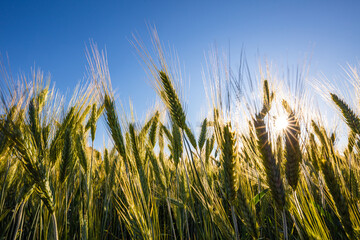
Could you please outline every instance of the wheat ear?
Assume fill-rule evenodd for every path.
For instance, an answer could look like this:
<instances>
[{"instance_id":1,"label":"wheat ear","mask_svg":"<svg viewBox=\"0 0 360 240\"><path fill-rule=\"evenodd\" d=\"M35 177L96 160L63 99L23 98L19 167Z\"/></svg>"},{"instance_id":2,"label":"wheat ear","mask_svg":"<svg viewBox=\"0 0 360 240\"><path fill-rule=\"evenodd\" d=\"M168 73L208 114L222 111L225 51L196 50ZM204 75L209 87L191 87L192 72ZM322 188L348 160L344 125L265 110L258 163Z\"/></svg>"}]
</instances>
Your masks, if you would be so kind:
<instances>
[{"instance_id":1,"label":"wheat ear","mask_svg":"<svg viewBox=\"0 0 360 240\"><path fill-rule=\"evenodd\" d=\"M326 184L335 203L336 208L343 226L346 232L350 239L352 239L354 235L354 231L350 217L348 206L348 205L345 198L341 192L339 182L336 176L332 166L329 161L323 160L321 163L321 167L324 177Z\"/></svg>"},{"instance_id":2,"label":"wheat ear","mask_svg":"<svg viewBox=\"0 0 360 240\"><path fill-rule=\"evenodd\" d=\"M282 179L281 178L279 165L276 163L275 158L272 152L264 120L259 113L254 120L254 124L258 141L258 146L261 156L262 161L265 168L267 182L271 190L272 196L275 202L278 209L282 210L285 204L285 193Z\"/></svg>"},{"instance_id":3,"label":"wheat ear","mask_svg":"<svg viewBox=\"0 0 360 240\"><path fill-rule=\"evenodd\" d=\"M331 97L334 102L339 108L342 113L343 117L344 117L347 124L354 133L360 134L360 120L359 118L346 103L342 100L336 95L332 93L331 92Z\"/></svg>"},{"instance_id":4,"label":"wheat ear","mask_svg":"<svg viewBox=\"0 0 360 240\"><path fill-rule=\"evenodd\" d=\"M186 117L178 96L172 83L170 79L166 73L160 70L159 75L162 86L162 90L164 94L162 94L166 104L169 109L170 113L171 116L173 120L181 129L185 129L186 127Z\"/></svg>"},{"instance_id":5,"label":"wheat ear","mask_svg":"<svg viewBox=\"0 0 360 240\"><path fill-rule=\"evenodd\" d=\"M302 155L299 142L300 134L300 126L299 121L294 112L289 106L287 102L283 99L283 105L289 115L288 120L288 128L286 131L285 139L286 159L285 168L286 178L290 186L295 190L296 190L297 185L299 177L300 169L300 164L302 160Z\"/></svg>"}]
</instances>

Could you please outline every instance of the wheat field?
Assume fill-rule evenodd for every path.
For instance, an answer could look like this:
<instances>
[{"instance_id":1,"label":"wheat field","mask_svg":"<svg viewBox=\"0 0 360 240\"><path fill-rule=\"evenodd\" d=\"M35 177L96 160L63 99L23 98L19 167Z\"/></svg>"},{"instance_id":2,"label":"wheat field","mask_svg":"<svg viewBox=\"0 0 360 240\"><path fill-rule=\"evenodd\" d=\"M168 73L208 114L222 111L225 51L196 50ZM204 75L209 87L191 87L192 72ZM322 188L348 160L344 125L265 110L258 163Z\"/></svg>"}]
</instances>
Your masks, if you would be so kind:
<instances>
[{"instance_id":1,"label":"wheat field","mask_svg":"<svg viewBox=\"0 0 360 240\"><path fill-rule=\"evenodd\" d=\"M139 49L148 67L154 88L162 102L142 124L120 115L116 105L105 55L93 47L88 57L91 80L87 85L75 90L69 104L65 106L63 97L44 80L41 72L36 72L29 78L16 81L8 76L6 87L1 89L0 144L0 239L360 239L360 232L360 116L338 94L329 91L324 93L338 110L337 115L348 125L349 132L346 136L346 146L340 151L336 146L337 133L327 128L319 116L309 117L299 102L284 97L275 89L275 83L266 78L259 78L260 87L255 95L261 96L256 102L249 100L243 103L245 114L230 113L220 99L219 89L213 91L212 108L199 126L189 123L177 86L176 77L167 65L162 50L158 45L160 65L156 65L140 45ZM100 149L94 149L94 141L101 119L105 120L108 136L113 144ZM277 122L280 127L272 126L272 119L280 110L284 116Z\"/></svg>"}]
</instances>

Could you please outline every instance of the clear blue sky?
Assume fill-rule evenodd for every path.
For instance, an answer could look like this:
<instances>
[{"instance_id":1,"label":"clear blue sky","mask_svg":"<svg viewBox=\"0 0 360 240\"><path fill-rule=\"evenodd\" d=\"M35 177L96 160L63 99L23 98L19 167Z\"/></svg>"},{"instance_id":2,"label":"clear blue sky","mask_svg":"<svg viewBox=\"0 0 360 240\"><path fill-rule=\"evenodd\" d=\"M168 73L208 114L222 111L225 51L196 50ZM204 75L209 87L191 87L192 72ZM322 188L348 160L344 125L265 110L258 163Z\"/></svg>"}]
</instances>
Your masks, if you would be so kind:
<instances>
[{"instance_id":1,"label":"clear blue sky","mask_svg":"<svg viewBox=\"0 0 360 240\"><path fill-rule=\"evenodd\" d=\"M235 1L191 0L177 1L173 0L161 1L156 0L90 1L37 1L1 0L0 5L0 51L3 55L8 54L13 73L20 71L29 73L32 66L40 67L45 73L50 73L58 88L64 93L71 90L84 76L86 63L85 48L91 38L102 48L106 46L113 86L117 91L120 100L126 105L131 97L139 119L145 116L146 111L155 101L155 92L146 82L146 76L136 56L136 52L129 42L132 33L137 31L144 41L149 41L147 23L156 25L161 40L175 48L190 80L190 88L186 89L189 103L187 107L193 127L198 123L197 113L205 103L202 84L201 71L204 64L204 55L215 42L219 48L227 50L230 44L231 56L236 63L243 45L250 62L255 62L259 55L275 62L288 62L295 65L307 55L312 54L312 68L315 74L320 70L329 77L340 72L340 65L357 63L360 52L360 6L359 1L307 1L293 0L281 1L269 0Z\"/></svg>"}]
</instances>

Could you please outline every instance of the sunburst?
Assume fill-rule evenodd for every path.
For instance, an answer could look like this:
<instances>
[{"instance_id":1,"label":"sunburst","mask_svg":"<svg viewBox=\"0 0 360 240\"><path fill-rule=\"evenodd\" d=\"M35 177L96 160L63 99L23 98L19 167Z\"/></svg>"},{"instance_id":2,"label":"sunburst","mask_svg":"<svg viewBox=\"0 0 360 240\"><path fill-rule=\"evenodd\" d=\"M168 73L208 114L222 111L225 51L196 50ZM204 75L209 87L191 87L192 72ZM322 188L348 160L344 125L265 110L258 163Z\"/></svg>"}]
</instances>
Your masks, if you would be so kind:
<instances>
[{"instance_id":1,"label":"sunburst","mask_svg":"<svg viewBox=\"0 0 360 240\"><path fill-rule=\"evenodd\" d=\"M283 132L289 125L288 115L287 117L285 114L281 114L281 115L276 116L274 120L274 130L277 132Z\"/></svg>"}]
</instances>

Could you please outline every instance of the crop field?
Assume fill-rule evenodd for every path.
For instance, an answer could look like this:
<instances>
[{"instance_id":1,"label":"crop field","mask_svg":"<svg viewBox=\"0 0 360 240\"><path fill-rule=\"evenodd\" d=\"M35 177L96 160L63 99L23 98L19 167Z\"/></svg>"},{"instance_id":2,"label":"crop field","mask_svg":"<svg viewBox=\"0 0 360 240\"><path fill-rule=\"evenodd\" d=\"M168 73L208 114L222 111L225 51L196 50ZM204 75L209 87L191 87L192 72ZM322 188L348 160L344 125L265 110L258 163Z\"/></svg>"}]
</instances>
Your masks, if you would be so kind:
<instances>
[{"instance_id":1,"label":"crop field","mask_svg":"<svg viewBox=\"0 0 360 240\"><path fill-rule=\"evenodd\" d=\"M280 80L275 81L264 71L250 81L255 85L253 92L245 91L240 81L230 80L225 85L230 87L222 89L215 83L208 82L212 106L200 126L189 122L180 92L179 80L167 64L161 46L157 45L158 57L151 59L147 51L138 45L140 55L149 71L149 78L162 103L153 108L144 122L136 121L131 117L119 113L120 105L116 102L105 55L94 47L88 53L90 81L73 92L71 99L66 101L49 82L45 81L41 72L35 72L28 78L13 79L3 70L3 83L1 91L0 128L0 239L211 239L358 239L360 234L360 118L355 108L338 93L325 89L322 94L337 111L337 117L347 126L341 134L344 147L337 147L339 133L326 125L321 115L311 113L304 101L306 96L287 95L278 88ZM98 125L105 123L110 144L95 150L94 143ZM354 68L353 75L354 81L360 81L357 74Z\"/></svg>"}]
</instances>

